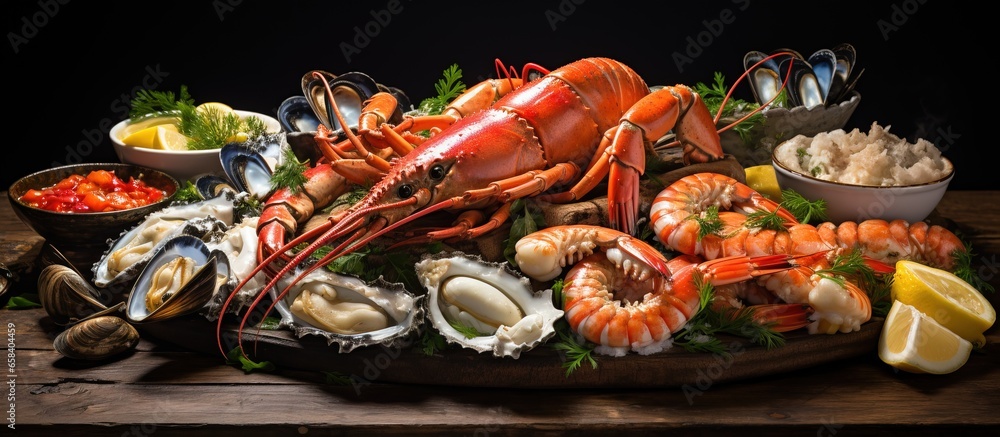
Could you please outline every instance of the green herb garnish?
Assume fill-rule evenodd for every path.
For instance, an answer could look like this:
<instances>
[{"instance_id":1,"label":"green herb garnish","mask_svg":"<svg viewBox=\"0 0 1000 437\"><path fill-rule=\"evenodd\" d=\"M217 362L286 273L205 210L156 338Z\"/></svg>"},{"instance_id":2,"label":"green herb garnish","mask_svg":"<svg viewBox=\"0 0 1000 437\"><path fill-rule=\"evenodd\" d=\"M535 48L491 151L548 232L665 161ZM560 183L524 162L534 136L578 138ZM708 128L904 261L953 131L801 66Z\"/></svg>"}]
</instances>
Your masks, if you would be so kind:
<instances>
[{"instance_id":1,"label":"green herb garnish","mask_svg":"<svg viewBox=\"0 0 1000 437\"><path fill-rule=\"evenodd\" d=\"M964 242L965 250L956 249L951 255L955 261L955 267L953 273L961 279L965 281L981 292L993 293L995 290L993 286L984 280L976 273L972 267L972 259L975 254L969 242Z\"/></svg>"},{"instance_id":2,"label":"green herb garnish","mask_svg":"<svg viewBox=\"0 0 1000 437\"><path fill-rule=\"evenodd\" d=\"M555 326L559 341L552 344L551 347L556 350L565 355L566 359L562 366L566 369L566 378L571 374L585 362L589 362L593 369L597 369L597 361L592 357L593 350L593 346L585 343L581 344L569 331L568 323L563 319L559 319Z\"/></svg>"},{"instance_id":3,"label":"green herb garnish","mask_svg":"<svg viewBox=\"0 0 1000 437\"><path fill-rule=\"evenodd\" d=\"M461 82L462 73L457 64L453 64L443 71L444 78L439 80L435 85L436 96L424 99L418 107L419 111L428 115L439 115L449 103L456 97L466 90L466 85Z\"/></svg>"},{"instance_id":4,"label":"green herb garnish","mask_svg":"<svg viewBox=\"0 0 1000 437\"><path fill-rule=\"evenodd\" d=\"M245 373L251 373L257 371L269 372L274 370L277 368L271 362L267 361L259 362L255 362L244 356L239 347L235 347L227 355L227 365L239 365Z\"/></svg>"},{"instance_id":5,"label":"green herb garnish","mask_svg":"<svg viewBox=\"0 0 1000 437\"><path fill-rule=\"evenodd\" d=\"M805 198L793 190L786 189L781 191L783 200L781 206L792 214L798 219L800 223L807 224L814 221L819 222L828 220L826 212L826 202L822 199L811 201Z\"/></svg>"},{"instance_id":6,"label":"green herb garnish","mask_svg":"<svg viewBox=\"0 0 1000 437\"><path fill-rule=\"evenodd\" d=\"M422 334L419 341L421 352L427 356L431 356L447 347L447 343L444 337L436 331L432 329L426 329Z\"/></svg>"},{"instance_id":7,"label":"green herb garnish","mask_svg":"<svg viewBox=\"0 0 1000 437\"><path fill-rule=\"evenodd\" d=\"M308 168L308 161L300 162L295 154L289 149L284 150L284 160L275 170L270 181L272 190L277 190L283 188L288 188L293 194L298 192L304 186L307 181L304 173Z\"/></svg>"},{"instance_id":8,"label":"green herb garnish","mask_svg":"<svg viewBox=\"0 0 1000 437\"><path fill-rule=\"evenodd\" d=\"M328 384L335 385L351 385L353 381L350 376L346 375L342 372L330 371L324 371L320 373L322 373L324 377L324 382Z\"/></svg>"},{"instance_id":9,"label":"green herb garnish","mask_svg":"<svg viewBox=\"0 0 1000 437\"><path fill-rule=\"evenodd\" d=\"M450 326L461 334L467 339L470 339L482 336L489 335L489 334L480 332L475 328L471 326L465 325L455 321L449 321Z\"/></svg>"},{"instance_id":10,"label":"green herb garnish","mask_svg":"<svg viewBox=\"0 0 1000 437\"><path fill-rule=\"evenodd\" d=\"M748 338L752 343L762 345L769 349L782 346L785 338L779 333L774 331L769 324L763 324L756 320L753 307L716 309L711 306L714 296L714 287L710 284L706 283L699 277L696 281L700 297L700 305L697 312L674 338L673 344L678 345L692 352L708 352L727 356L731 355L727 347L715 335L719 333L724 333Z\"/></svg>"},{"instance_id":11,"label":"green herb garnish","mask_svg":"<svg viewBox=\"0 0 1000 437\"><path fill-rule=\"evenodd\" d=\"M217 149L231 142L241 142L256 138L266 133L266 126L262 120L256 117L241 118L238 114L215 107L197 108L185 85L181 85L179 96L169 91L140 90L130 102L129 118L133 122L160 116L171 116L179 118L178 131L188 137L188 149L193 150Z\"/></svg>"},{"instance_id":12,"label":"green herb garnish","mask_svg":"<svg viewBox=\"0 0 1000 437\"><path fill-rule=\"evenodd\" d=\"M714 73L714 83L710 86L700 82L695 84L694 89L701 97L711 114L715 117L719 113L719 118L735 116L748 113L758 109L761 105L738 99L725 99L728 92L728 88L725 84L725 76L719 72ZM737 132L745 144L752 146L751 130L756 126L763 124L765 119L762 113L758 111L745 120L737 124L731 130ZM725 100L725 104L720 115L719 110Z\"/></svg>"},{"instance_id":13,"label":"green herb garnish","mask_svg":"<svg viewBox=\"0 0 1000 437\"><path fill-rule=\"evenodd\" d=\"M722 230L723 224L718 214L718 206L712 205L707 208L701 215L692 215L688 218L694 220L699 224L699 230L698 241L709 235L717 235Z\"/></svg>"},{"instance_id":14,"label":"green herb garnish","mask_svg":"<svg viewBox=\"0 0 1000 437\"><path fill-rule=\"evenodd\" d=\"M23 295L17 296L12 296L8 301L5 308L9 310L18 310L36 308L41 307L40 303L35 302L28 298Z\"/></svg>"},{"instance_id":15,"label":"green herb garnish","mask_svg":"<svg viewBox=\"0 0 1000 437\"><path fill-rule=\"evenodd\" d=\"M192 181L188 180L182 183L182 187L178 190L172 201L186 203L204 200L203 196L199 192L197 188Z\"/></svg>"},{"instance_id":16,"label":"green herb garnish","mask_svg":"<svg viewBox=\"0 0 1000 437\"><path fill-rule=\"evenodd\" d=\"M512 223L508 238L505 241L504 256L513 267L519 267L514 257L516 253L515 246L518 241L525 236L545 227L544 216L539 208L531 201L526 201L523 199L517 199L512 204L510 210L510 214L512 218Z\"/></svg>"}]
</instances>

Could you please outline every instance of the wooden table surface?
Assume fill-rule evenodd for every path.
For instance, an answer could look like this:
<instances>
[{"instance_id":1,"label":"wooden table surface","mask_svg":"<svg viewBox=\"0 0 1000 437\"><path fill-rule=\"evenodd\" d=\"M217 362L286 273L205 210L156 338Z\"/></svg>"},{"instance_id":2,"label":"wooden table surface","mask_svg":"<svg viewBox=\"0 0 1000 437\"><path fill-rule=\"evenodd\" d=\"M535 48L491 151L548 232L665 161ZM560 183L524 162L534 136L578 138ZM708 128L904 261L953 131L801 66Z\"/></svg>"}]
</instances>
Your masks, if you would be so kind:
<instances>
[{"instance_id":1,"label":"wooden table surface","mask_svg":"<svg viewBox=\"0 0 1000 437\"><path fill-rule=\"evenodd\" d=\"M246 373L214 356L144 337L135 351L119 359L94 364L67 359L53 350L52 341L59 330L41 309L0 310L0 317L7 329L8 350L4 424L15 435L80 436L87 435L143 436L238 434L242 436L275 435L443 435L488 436L585 434L592 435L702 435L733 431L752 434L825 436L871 434L887 430L916 435L997 435L1000 426L1000 331L995 324L987 333L988 346L974 353L965 366L948 376L899 373L880 361L875 352L787 373L718 383L709 375L682 388L562 389L461 388L426 385L378 383L351 386L328 384L321 373L278 368L274 373ZM975 264L981 277L1000 289L1000 191L948 191L935 213L953 222L976 251ZM44 241L16 219L4 193L0 206L0 261L15 269L29 269L6 296L35 290L30 270ZM988 297L1000 309L996 292Z\"/></svg>"}]
</instances>

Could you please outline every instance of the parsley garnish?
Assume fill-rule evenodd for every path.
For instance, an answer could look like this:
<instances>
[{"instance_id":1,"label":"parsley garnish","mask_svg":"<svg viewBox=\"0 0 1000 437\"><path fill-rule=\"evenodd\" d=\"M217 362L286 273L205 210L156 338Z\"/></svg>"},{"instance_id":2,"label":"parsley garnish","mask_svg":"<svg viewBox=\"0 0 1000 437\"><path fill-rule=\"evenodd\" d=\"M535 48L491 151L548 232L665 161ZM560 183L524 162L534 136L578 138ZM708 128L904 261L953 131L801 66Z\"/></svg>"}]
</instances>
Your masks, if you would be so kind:
<instances>
[{"instance_id":1,"label":"parsley garnish","mask_svg":"<svg viewBox=\"0 0 1000 437\"><path fill-rule=\"evenodd\" d=\"M466 90L466 85L461 82L462 73L457 64L453 64L443 71L444 77L435 84L436 96L425 99L419 104L419 111L428 115L439 115L449 103L456 97Z\"/></svg>"}]
</instances>

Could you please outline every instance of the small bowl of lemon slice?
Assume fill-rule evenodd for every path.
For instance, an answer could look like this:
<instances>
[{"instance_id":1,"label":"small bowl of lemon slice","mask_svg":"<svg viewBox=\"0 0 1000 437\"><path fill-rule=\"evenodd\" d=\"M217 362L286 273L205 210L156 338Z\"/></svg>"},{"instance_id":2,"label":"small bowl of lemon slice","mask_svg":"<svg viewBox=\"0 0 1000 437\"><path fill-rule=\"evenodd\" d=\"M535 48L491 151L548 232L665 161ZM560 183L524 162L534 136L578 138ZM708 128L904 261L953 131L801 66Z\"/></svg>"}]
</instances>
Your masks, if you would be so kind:
<instances>
[{"instance_id":1,"label":"small bowl of lemon slice","mask_svg":"<svg viewBox=\"0 0 1000 437\"><path fill-rule=\"evenodd\" d=\"M162 115L146 117L138 120L126 119L113 126L109 133L116 153L120 162L151 168L165 172L182 182L194 179L201 175L207 174L224 175L219 153L222 144L212 148L197 148L191 138L181 132L180 116ZM282 131L278 119L259 113L232 109L227 105L215 102L200 104L198 110L210 110L217 114L234 113L242 120L252 117L261 120L268 134ZM228 141L246 141L246 135L240 136L237 132Z\"/></svg>"}]
</instances>

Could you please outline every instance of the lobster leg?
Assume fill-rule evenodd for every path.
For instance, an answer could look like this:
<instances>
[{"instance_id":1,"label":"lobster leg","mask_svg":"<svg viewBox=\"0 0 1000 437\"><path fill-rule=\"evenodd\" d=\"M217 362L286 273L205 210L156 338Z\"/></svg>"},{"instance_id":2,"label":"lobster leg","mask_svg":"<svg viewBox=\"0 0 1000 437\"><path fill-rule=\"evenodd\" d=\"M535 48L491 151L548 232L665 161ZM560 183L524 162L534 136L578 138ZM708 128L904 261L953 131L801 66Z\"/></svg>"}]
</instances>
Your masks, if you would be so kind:
<instances>
[{"instance_id":1,"label":"lobster leg","mask_svg":"<svg viewBox=\"0 0 1000 437\"><path fill-rule=\"evenodd\" d=\"M710 113L698 94L684 85L665 87L642 98L625 113L620 124L607 132L599 148L601 156L592 161L585 175L568 191L542 197L558 204L577 200L590 191L607 175L609 180L609 221L612 228L634 235L639 206L639 177L643 174L645 166L645 153L647 149L653 154L652 143L673 129L685 148L685 162L714 160L724 158L720 140Z\"/></svg>"}]
</instances>

